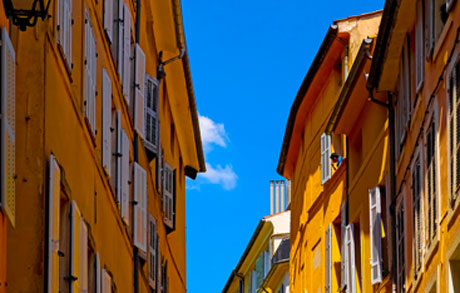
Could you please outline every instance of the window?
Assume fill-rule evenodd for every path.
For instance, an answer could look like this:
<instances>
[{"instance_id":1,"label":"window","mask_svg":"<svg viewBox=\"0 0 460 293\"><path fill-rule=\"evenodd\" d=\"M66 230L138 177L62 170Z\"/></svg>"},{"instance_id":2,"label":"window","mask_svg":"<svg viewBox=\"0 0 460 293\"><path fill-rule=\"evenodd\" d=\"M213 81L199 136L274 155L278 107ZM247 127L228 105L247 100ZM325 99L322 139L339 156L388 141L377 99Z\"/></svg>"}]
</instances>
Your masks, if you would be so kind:
<instances>
[{"instance_id":1,"label":"window","mask_svg":"<svg viewBox=\"0 0 460 293\"><path fill-rule=\"evenodd\" d=\"M130 103L131 83L131 64L132 66L131 57L131 15L128 3L124 3L123 14L123 31L122 60L120 60L123 64L122 73L121 73L123 89L123 94L128 104Z\"/></svg>"},{"instance_id":2,"label":"window","mask_svg":"<svg viewBox=\"0 0 460 293\"><path fill-rule=\"evenodd\" d=\"M1 82L0 87L1 91L0 98L1 129L0 162L1 166L0 179L1 184L0 199L0 206L8 217L13 227L15 226L15 162L15 117L16 113L15 106L15 76L15 51L5 27L3 27L1 33L1 73L0 71Z\"/></svg>"},{"instance_id":3,"label":"window","mask_svg":"<svg viewBox=\"0 0 460 293\"><path fill-rule=\"evenodd\" d=\"M402 53L400 61L399 80L399 89L397 103L397 126L396 149L398 155L405 140L407 128L410 120L411 112L411 88L410 51L410 42L408 36L406 42L402 50Z\"/></svg>"},{"instance_id":4,"label":"window","mask_svg":"<svg viewBox=\"0 0 460 293\"><path fill-rule=\"evenodd\" d=\"M382 282L382 241L381 204L381 196L380 187L376 187L370 190L369 189L370 221L370 241L371 263L371 281L372 285Z\"/></svg>"},{"instance_id":5,"label":"window","mask_svg":"<svg viewBox=\"0 0 460 293\"><path fill-rule=\"evenodd\" d=\"M405 226L404 215L404 205L402 199L396 209L396 258L397 280L397 292L405 292L405 229L404 224ZM400 194L400 198L405 199L404 194Z\"/></svg>"},{"instance_id":6,"label":"window","mask_svg":"<svg viewBox=\"0 0 460 293\"><path fill-rule=\"evenodd\" d=\"M71 206L71 213L70 217L71 221L71 230L70 234L71 238L70 255L70 274L67 279L70 280L71 284L72 292L78 292L79 289L84 292L88 290L88 250L87 243L88 245L88 236L87 227L75 201L72 201Z\"/></svg>"},{"instance_id":7,"label":"window","mask_svg":"<svg viewBox=\"0 0 460 293\"><path fill-rule=\"evenodd\" d=\"M331 136L324 133L321 137L321 181L323 185L331 176L331 166L330 162L331 148Z\"/></svg>"},{"instance_id":8,"label":"window","mask_svg":"<svg viewBox=\"0 0 460 293\"><path fill-rule=\"evenodd\" d=\"M420 157L417 157L412 168L412 185L413 207L413 229L414 241L413 250L414 272L414 279L418 279L420 272L422 268L423 248L424 233L423 214L423 209L422 198L421 193L423 184L422 183L422 169Z\"/></svg>"},{"instance_id":9,"label":"window","mask_svg":"<svg viewBox=\"0 0 460 293\"><path fill-rule=\"evenodd\" d=\"M245 290L244 285L244 278L241 278L239 282L239 289L238 293L244 293L244 288Z\"/></svg>"},{"instance_id":10,"label":"window","mask_svg":"<svg viewBox=\"0 0 460 293\"><path fill-rule=\"evenodd\" d=\"M156 229L156 222L153 216L149 215L149 258L148 256L149 264L149 284L152 289L156 289L157 276L158 260L158 237Z\"/></svg>"},{"instance_id":11,"label":"window","mask_svg":"<svg viewBox=\"0 0 460 293\"><path fill-rule=\"evenodd\" d=\"M158 87L159 85L158 80L148 75L147 74L146 79L145 91L146 89L145 98L145 139L144 143L147 150L155 154L158 154L159 136L159 113L158 109L159 103L159 91Z\"/></svg>"},{"instance_id":12,"label":"window","mask_svg":"<svg viewBox=\"0 0 460 293\"><path fill-rule=\"evenodd\" d=\"M448 116L448 126L449 132L448 143L449 165L449 192L452 204L457 197L460 189L460 116L460 62L457 60L447 78Z\"/></svg>"},{"instance_id":13,"label":"window","mask_svg":"<svg viewBox=\"0 0 460 293\"><path fill-rule=\"evenodd\" d=\"M416 54L415 58L416 76L416 88L417 92L421 87L424 79L425 52L424 37L424 19L423 0L418 0L416 6L416 19L415 38Z\"/></svg>"},{"instance_id":14,"label":"window","mask_svg":"<svg viewBox=\"0 0 460 293\"><path fill-rule=\"evenodd\" d=\"M57 9L56 13L57 21L57 42L62 51L67 63L67 67L71 68L72 64L72 21L73 23L72 14L72 0L57 0Z\"/></svg>"},{"instance_id":15,"label":"window","mask_svg":"<svg viewBox=\"0 0 460 293\"><path fill-rule=\"evenodd\" d=\"M346 260L345 271L346 293L355 293L356 289L355 264L356 264L355 259L355 251L354 228L354 224L350 224L346 226L345 235L345 248Z\"/></svg>"},{"instance_id":16,"label":"window","mask_svg":"<svg viewBox=\"0 0 460 293\"><path fill-rule=\"evenodd\" d=\"M102 166L109 177L111 174L112 148L111 150L112 141L111 137L112 113L112 85L111 80L106 70L103 68L103 74L102 97L102 135Z\"/></svg>"},{"instance_id":17,"label":"window","mask_svg":"<svg viewBox=\"0 0 460 293\"><path fill-rule=\"evenodd\" d=\"M332 234L331 224L330 223L326 231L326 282L326 293L331 293L332 291L331 283L332 275L332 252L331 248Z\"/></svg>"},{"instance_id":18,"label":"window","mask_svg":"<svg viewBox=\"0 0 460 293\"><path fill-rule=\"evenodd\" d=\"M142 252L147 252L147 181L146 172L140 165L135 162L134 165L134 218L134 231L133 229L134 237L134 245L138 247Z\"/></svg>"},{"instance_id":19,"label":"window","mask_svg":"<svg viewBox=\"0 0 460 293\"><path fill-rule=\"evenodd\" d=\"M96 43L95 38L90 19L88 12L86 10L85 17L85 49L84 72L84 96L85 114L87 119L93 135L96 135L96 101L97 69L97 54Z\"/></svg>"},{"instance_id":20,"label":"window","mask_svg":"<svg viewBox=\"0 0 460 293\"><path fill-rule=\"evenodd\" d=\"M426 186L427 214L427 225L428 247L431 243L436 238L437 232L437 220L438 212L437 214L438 205L437 200L436 161L436 150L437 148L435 124L433 120L429 126L426 135Z\"/></svg>"},{"instance_id":21,"label":"window","mask_svg":"<svg viewBox=\"0 0 460 293\"><path fill-rule=\"evenodd\" d=\"M163 166L163 182L162 186L163 190L163 200L164 222L167 227L174 230L175 226L175 207L176 177L176 173L174 169L164 161Z\"/></svg>"},{"instance_id":22,"label":"window","mask_svg":"<svg viewBox=\"0 0 460 293\"><path fill-rule=\"evenodd\" d=\"M431 57L433 53L434 47L441 34L443 28L446 22L448 17L446 3L450 1L447 0L428 0L427 20L429 25L429 29L428 31L429 35L427 39L428 44L427 45L427 51L428 49L427 55Z\"/></svg>"},{"instance_id":23,"label":"window","mask_svg":"<svg viewBox=\"0 0 460 293\"><path fill-rule=\"evenodd\" d=\"M107 5L112 5L112 30L111 49L112 55L119 73L122 82L123 80L123 55L124 33L124 0L115 0L111 1L105 0L107 2L111 2ZM104 24L106 20L106 18L104 15ZM110 16L107 17L107 21L109 21ZM107 25L109 28L110 26L108 23Z\"/></svg>"},{"instance_id":24,"label":"window","mask_svg":"<svg viewBox=\"0 0 460 293\"><path fill-rule=\"evenodd\" d=\"M162 275L161 282L161 292L164 293L168 293L169 291L169 278L167 273L167 269L168 265L167 261L164 261L161 268L161 277Z\"/></svg>"}]
</instances>

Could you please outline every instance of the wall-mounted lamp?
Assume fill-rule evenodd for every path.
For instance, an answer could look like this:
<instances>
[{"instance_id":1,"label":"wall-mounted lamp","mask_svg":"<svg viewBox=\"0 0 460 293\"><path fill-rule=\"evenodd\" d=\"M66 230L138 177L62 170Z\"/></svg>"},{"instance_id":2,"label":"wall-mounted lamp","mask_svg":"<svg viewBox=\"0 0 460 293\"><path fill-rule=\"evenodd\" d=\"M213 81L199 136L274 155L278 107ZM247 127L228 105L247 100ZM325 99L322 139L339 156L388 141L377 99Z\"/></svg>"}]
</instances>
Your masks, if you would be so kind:
<instances>
[{"instance_id":1,"label":"wall-mounted lamp","mask_svg":"<svg viewBox=\"0 0 460 293\"><path fill-rule=\"evenodd\" d=\"M3 0L3 4L6 12L7 17L11 17L13 25L19 26L20 31L25 31L27 27L35 26L39 17L43 20L48 16L48 9L50 4L50 0L8 0ZM46 5L45 1L47 1Z\"/></svg>"}]
</instances>

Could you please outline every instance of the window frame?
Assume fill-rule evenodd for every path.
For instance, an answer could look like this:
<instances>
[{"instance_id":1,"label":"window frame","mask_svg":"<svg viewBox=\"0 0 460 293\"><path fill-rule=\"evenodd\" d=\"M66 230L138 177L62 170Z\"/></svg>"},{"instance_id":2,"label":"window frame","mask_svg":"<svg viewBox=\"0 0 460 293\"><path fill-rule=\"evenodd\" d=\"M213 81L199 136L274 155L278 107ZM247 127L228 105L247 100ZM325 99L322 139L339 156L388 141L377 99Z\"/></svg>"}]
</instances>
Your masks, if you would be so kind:
<instances>
[{"instance_id":1,"label":"window frame","mask_svg":"<svg viewBox=\"0 0 460 293\"><path fill-rule=\"evenodd\" d=\"M414 244L412 247L413 261L413 277L415 281L421 280L420 276L424 273L424 267L425 229L425 217L424 213L425 209L424 202L425 188L424 167L424 159L422 150L422 146L418 146L416 152L415 157L412 163L411 168L411 184L412 204L413 208L412 215L412 228L413 236L415 237ZM418 172L418 185L419 215L419 219L418 221L421 229L417 229L416 224L416 213L415 204L416 198L414 186L414 174ZM418 243L420 251L420 263L418 263L416 258L417 250L417 240L416 233L420 233L419 238L420 243ZM419 164L418 171L416 169L417 162ZM417 270L417 264L419 267Z\"/></svg>"}]
</instances>

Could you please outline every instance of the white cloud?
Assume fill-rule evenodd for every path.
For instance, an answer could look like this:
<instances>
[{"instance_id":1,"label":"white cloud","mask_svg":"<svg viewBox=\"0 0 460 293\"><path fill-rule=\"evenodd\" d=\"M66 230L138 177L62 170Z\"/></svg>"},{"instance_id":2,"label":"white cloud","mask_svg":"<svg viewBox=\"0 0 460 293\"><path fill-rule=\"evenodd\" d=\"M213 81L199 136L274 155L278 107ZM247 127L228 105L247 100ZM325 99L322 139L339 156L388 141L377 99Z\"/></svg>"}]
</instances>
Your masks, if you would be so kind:
<instances>
[{"instance_id":1,"label":"white cloud","mask_svg":"<svg viewBox=\"0 0 460 293\"><path fill-rule=\"evenodd\" d=\"M208 117L202 116L200 114L199 119L202 140L205 151L209 150L211 145L214 144L222 147L226 147L226 142L228 139L225 131L224 124L220 123L216 123Z\"/></svg>"},{"instance_id":2,"label":"white cloud","mask_svg":"<svg viewBox=\"0 0 460 293\"><path fill-rule=\"evenodd\" d=\"M236 188L237 176L233 170L231 165L227 165L223 168L218 164L215 169L211 164L207 163L206 164L207 171L199 176L206 180L210 183L215 184L220 184L224 190L230 190Z\"/></svg>"}]
</instances>

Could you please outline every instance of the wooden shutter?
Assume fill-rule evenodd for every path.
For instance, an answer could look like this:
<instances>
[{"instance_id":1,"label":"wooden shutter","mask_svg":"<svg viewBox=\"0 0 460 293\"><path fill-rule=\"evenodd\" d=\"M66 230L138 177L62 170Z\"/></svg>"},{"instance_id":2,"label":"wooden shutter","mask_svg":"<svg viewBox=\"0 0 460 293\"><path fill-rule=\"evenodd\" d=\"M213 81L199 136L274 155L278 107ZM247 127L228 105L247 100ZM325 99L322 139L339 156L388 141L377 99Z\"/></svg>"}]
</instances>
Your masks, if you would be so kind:
<instances>
[{"instance_id":1,"label":"wooden shutter","mask_svg":"<svg viewBox=\"0 0 460 293\"><path fill-rule=\"evenodd\" d=\"M422 249L422 240L423 234L422 215L421 193L422 185L421 180L422 176L422 172L420 162L420 158L416 159L412 172L412 183L413 205L413 227L414 243L413 248L414 274L414 278L417 279L418 277L418 273L421 268L421 262L423 250Z\"/></svg>"},{"instance_id":2,"label":"wooden shutter","mask_svg":"<svg viewBox=\"0 0 460 293\"><path fill-rule=\"evenodd\" d=\"M429 6L427 13L429 29L428 31L429 33L429 37L427 40L428 44L427 45L428 52L427 50L427 57L431 58L431 57L433 53L435 41L435 36L436 32L435 31L435 14L437 13L435 10L435 6L436 8L435 1L437 0L428 0Z\"/></svg>"},{"instance_id":3,"label":"wooden shutter","mask_svg":"<svg viewBox=\"0 0 460 293\"><path fill-rule=\"evenodd\" d=\"M79 227L80 232L79 239L79 278L80 292L88 292L88 235L86 223L84 221L81 217Z\"/></svg>"},{"instance_id":4,"label":"wooden shutter","mask_svg":"<svg viewBox=\"0 0 460 293\"><path fill-rule=\"evenodd\" d=\"M164 220L165 224L170 228L174 228L173 215L173 194L174 190L173 175L173 170L171 166L164 162L163 171L163 202Z\"/></svg>"},{"instance_id":5,"label":"wooden shutter","mask_svg":"<svg viewBox=\"0 0 460 293\"><path fill-rule=\"evenodd\" d=\"M128 4L125 3L123 11L124 11L124 15L123 20L124 20L123 31L123 93L125 97L128 104L130 103L131 81L131 16Z\"/></svg>"},{"instance_id":6,"label":"wooden shutter","mask_svg":"<svg viewBox=\"0 0 460 293\"><path fill-rule=\"evenodd\" d=\"M382 266L381 261L382 257L381 246L381 199L380 190L379 186L369 190L370 220L370 240L371 262L371 284L373 285L382 281Z\"/></svg>"},{"instance_id":7,"label":"wooden shutter","mask_svg":"<svg viewBox=\"0 0 460 293\"><path fill-rule=\"evenodd\" d=\"M104 0L104 13L103 17L104 17L103 23L104 25L104 29L111 43L113 39L113 1L115 0Z\"/></svg>"},{"instance_id":8,"label":"wooden shutter","mask_svg":"<svg viewBox=\"0 0 460 293\"><path fill-rule=\"evenodd\" d=\"M121 213L122 217L127 224L129 224L129 192L130 170L129 160L130 146L130 141L125 131L122 129L122 146L121 169Z\"/></svg>"},{"instance_id":9,"label":"wooden shutter","mask_svg":"<svg viewBox=\"0 0 460 293\"><path fill-rule=\"evenodd\" d=\"M160 193L162 193L163 185L163 164L164 160L163 155L163 150L159 143L158 151L158 155L156 159L156 179L157 191Z\"/></svg>"},{"instance_id":10,"label":"wooden shutter","mask_svg":"<svg viewBox=\"0 0 460 293\"><path fill-rule=\"evenodd\" d=\"M457 61L451 75L451 88L449 97L451 106L450 108L451 116L450 127L451 131L450 135L451 147L450 145L451 155L451 173L452 195L455 199L459 194L460 178L460 62Z\"/></svg>"},{"instance_id":11,"label":"wooden shutter","mask_svg":"<svg viewBox=\"0 0 460 293\"><path fill-rule=\"evenodd\" d=\"M143 139L144 137L145 124L144 121L145 117L144 108L144 103L145 81L145 55L141 48L137 42L135 53L136 58L135 61L135 84L134 88L135 96L134 106L135 108L134 119L135 129Z\"/></svg>"},{"instance_id":12,"label":"wooden shutter","mask_svg":"<svg viewBox=\"0 0 460 293\"><path fill-rule=\"evenodd\" d=\"M157 241L156 226L156 222L153 216L149 214L149 258L148 256L149 262L149 284L152 289L156 289L157 273Z\"/></svg>"},{"instance_id":13,"label":"wooden shutter","mask_svg":"<svg viewBox=\"0 0 460 293\"><path fill-rule=\"evenodd\" d=\"M146 172L140 165L135 162L134 165L134 221L134 227L133 231L134 235L134 245L138 247L141 251L147 252L147 189Z\"/></svg>"},{"instance_id":14,"label":"wooden shutter","mask_svg":"<svg viewBox=\"0 0 460 293\"><path fill-rule=\"evenodd\" d=\"M102 293L112 293L112 279L109 273L104 269L102 269L102 287L101 289Z\"/></svg>"},{"instance_id":15,"label":"wooden shutter","mask_svg":"<svg viewBox=\"0 0 460 293\"><path fill-rule=\"evenodd\" d=\"M59 257L60 219L60 169L54 155L50 155L48 171L47 207L48 216L47 241L47 292L50 293L59 291Z\"/></svg>"},{"instance_id":16,"label":"wooden shutter","mask_svg":"<svg viewBox=\"0 0 460 293\"><path fill-rule=\"evenodd\" d=\"M330 155L331 151L330 146L331 142L331 138L330 136L323 133L321 137L321 181L323 185L329 178L330 178L331 174Z\"/></svg>"},{"instance_id":17,"label":"wooden shutter","mask_svg":"<svg viewBox=\"0 0 460 293\"><path fill-rule=\"evenodd\" d=\"M415 31L416 43L415 41L416 49L415 63L416 71L416 89L418 90L421 86L423 82L424 76L424 67L425 63L424 50L424 34L423 11L423 0L418 0L416 6L416 26Z\"/></svg>"},{"instance_id":18,"label":"wooden shutter","mask_svg":"<svg viewBox=\"0 0 460 293\"><path fill-rule=\"evenodd\" d=\"M1 114L1 153L0 158L1 170L0 181L1 185L0 198L0 205L10 220L13 227L15 226L15 138L15 81L16 74L15 61L15 52L12 44L5 27L2 28L1 61L1 71L0 75L1 81L1 102L0 106Z\"/></svg>"},{"instance_id":19,"label":"wooden shutter","mask_svg":"<svg viewBox=\"0 0 460 293\"><path fill-rule=\"evenodd\" d=\"M96 134L96 96L97 60L96 43L89 15L87 11L85 13L85 66L84 79L85 101L85 113L91 127L91 129L94 135Z\"/></svg>"},{"instance_id":20,"label":"wooden shutter","mask_svg":"<svg viewBox=\"0 0 460 293\"><path fill-rule=\"evenodd\" d=\"M146 76L145 95L145 102L144 106L145 118L144 124L145 122L145 145L148 149L158 155L159 129L158 104L158 80L150 76Z\"/></svg>"},{"instance_id":21,"label":"wooden shutter","mask_svg":"<svg viewBox=\"0 0 460 293\"><path fill-rule=\"evenodd\" d=\"M96 283L96 292L94 293L101 293L101 282L102 284L101 275L101 269L99 253L96 253L95 258L95 265Z\"/></svg>"},{"instance_id":22,"label":"wooden shutter","mask_svg":"<svg viewBox=\"0 0 460 293\"><path fill-rule=\"evenodd\" d=\"M122 195L122 158L123 154L122 149L122 138L121 115L121 110L118 109L116 113L116 129L117 131L116 144L116 187L117 200L120 204L121 203ZM128 163L129 165L129 160Z\"/></svg>"},{"instance_id":23,"label":"wooden shutter","mask_svg":"<svg viewBox=\"0 0 460 293\"><path fill-rule=\"evenodd\" d=\"M103 68L103 84L102 99L103 99L102 114L102 164L106 171L110 177L112 152L111 149L111 120L112 98L112 85L111 80L106 70Z\"/></svg>"},{"instance_id":24,"label":"wooden shutter","mask_svg":"<svg viewBox=\"0 0 460 293\"><path fill-rule=\"evenodd\" d=\"M57 5L57 42L61 47L69 66L72 64L72 0L58 0Z\"/></svg>"},{"instance_id":25,"label":"wooden shutter","mask_svg":"<svg viewBox=\"0 0 460 293\"><path fill-rule=\"evenodd\" d=\"M343 289L346 284L346 278L347 260L348 260L346 252L346 227L347 223L346 218L346 204L345 200L342 204L341 209L341 241L342 239L341 246L341 289L342 287Z\"/></svg>"},{"instance_id":26,"label":"wooden shutter","mask_svg":"<svg viewBox=\"0 0 460 293\"><path fill-rule=\"evenodd\" d=\"M326 293L331 293L332 291L331 283L332 277L332 253L331 249L332 235L332 231L331 224L329 224L327 229L326 232L326 288Z\"/></svg>"},{"instance_id":27,"label":"wooden shutter","mask_svg":"<svg viewBox=\"0 0 460 293\"><path fill-rule=\"evenodd\" d=\"M349 224L346 228L346 244L347 266L346 270L347 280L347 292L350 293L356 293L356 289L355 266L355 248L354 237L353 224Z\"/></svg>"},{"instance_id":28,"label":"wooden shutter","mask_svg":"<svg viewBox=\"0 0 460 293\"><path fill-rule=\"evenodd\" d=\"M82 243L83 239L80 238L86 233L79 231L82 229L81 220L82 222L81 214L79 210L75 201L72 201L71 206L71 235L70 258L70 278L71 282L70 287L70 292L75 293L79 292L82 285L80 283L82 276L80 276L81 270L80 266L82 265L82 260L81 256L82 252Z\"/></svg>"}]
</instances>

